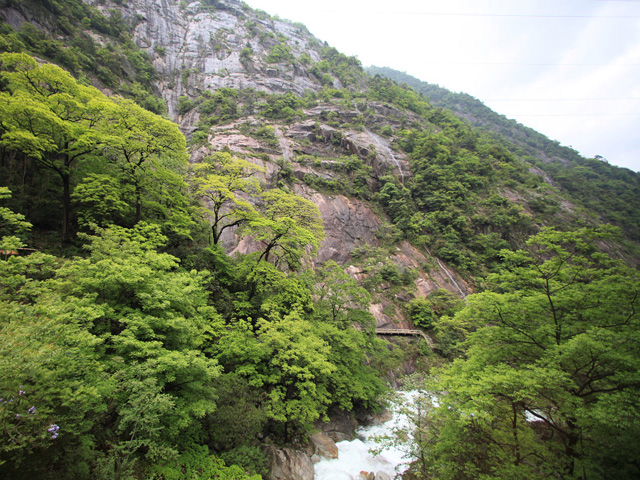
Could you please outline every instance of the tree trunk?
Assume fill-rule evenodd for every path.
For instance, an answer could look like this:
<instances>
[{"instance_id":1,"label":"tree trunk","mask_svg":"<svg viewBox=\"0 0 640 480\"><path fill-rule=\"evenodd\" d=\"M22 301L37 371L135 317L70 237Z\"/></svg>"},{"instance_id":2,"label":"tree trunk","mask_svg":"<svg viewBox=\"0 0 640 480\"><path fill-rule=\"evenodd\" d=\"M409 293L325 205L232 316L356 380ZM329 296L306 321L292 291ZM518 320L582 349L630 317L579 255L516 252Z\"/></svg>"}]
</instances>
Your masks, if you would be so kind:
<instances>
[{"instance_id":1,"label":"tree trunk","mask_svg":"<svg viewBox=\"0 0 640 480\"><path fill-rule=\"evenodd\" d=\"M135 199L136 207L135 220L135 224L136 224L140 222L142 218L141 209L141 189L140 187L136 182L135 187Z\"/></svg>"},{"instance_id":2,"label":"tree trunk","mask_svg":"<svg viewBox=\"0 0 640 480\"><path fill-rule=\"evenodd\" d=\"M62 226L62 240L63 244L68 243L69 239L69 223L71 203L70 194L70 177L69 173L60 173L63 185L63 203L62 207L63 211Z\"/></svg>"}]
</instances>

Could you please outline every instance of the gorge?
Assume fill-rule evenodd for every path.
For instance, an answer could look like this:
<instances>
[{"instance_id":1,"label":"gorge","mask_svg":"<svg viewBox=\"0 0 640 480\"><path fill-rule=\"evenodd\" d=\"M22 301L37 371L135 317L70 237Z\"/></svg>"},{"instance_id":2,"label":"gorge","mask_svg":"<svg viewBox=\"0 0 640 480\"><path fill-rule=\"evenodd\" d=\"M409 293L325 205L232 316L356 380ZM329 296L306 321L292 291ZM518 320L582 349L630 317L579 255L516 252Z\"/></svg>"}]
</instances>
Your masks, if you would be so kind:
<instances>
[{"instance_id":1,"label":"gorge","mask_svg":"<svg viewBox=\"0 0 640 480\"><path fill-rule=\"evenodd\" d=\"M303 25L270 16L238 0L6 0L0 4L0 250L13 253L0 260L0 396L2 429L0 476L11 478L218 478L223 479L310 478L314 435L320 431L339 442L347 432L333 427L338 418L350 426L380 410L384 392L396 387L432 390L443 400L412 415L410 449L416 452L404 478L470 479L475 478L635 478L640 427L638 327L639 296L640 175L579 154L500 116L460 94L444 93L397 71L369 69L311 35Z\"/></svg>"}]
</instances>

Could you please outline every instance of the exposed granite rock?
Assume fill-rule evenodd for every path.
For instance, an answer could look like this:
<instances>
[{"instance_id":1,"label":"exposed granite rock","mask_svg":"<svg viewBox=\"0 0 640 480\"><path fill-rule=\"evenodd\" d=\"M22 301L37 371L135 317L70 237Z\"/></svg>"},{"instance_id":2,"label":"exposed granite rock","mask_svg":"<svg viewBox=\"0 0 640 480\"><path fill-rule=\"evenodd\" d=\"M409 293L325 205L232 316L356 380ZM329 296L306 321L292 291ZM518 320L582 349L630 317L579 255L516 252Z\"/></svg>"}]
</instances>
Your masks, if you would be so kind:
<instances>
[{"instance_id":1,"label":"exposed granite rock","mask_svg":"<svg viewBox=\"0 0 640 480\"><path fill-rule=\"evenodd\" d=\"M335 442L338 442L346 440L350 441L356 439L355 431L358 425L358 424L351 413L340 410L334 408L330 410L328 416L330 421L326 422L315 422L314 427L328 436Z\"/></svg>"},{"instance_id":2,"label":"exposed granite rock","mask_svg":"<svg viewBox=\"0 0 640 480\"><path fill-rule=\"evenodd\" d=\"M357 246L365 244L376 245L380 244L375 234L382 223L380 219L370 208L366 203L340 195L329 196L316 192L305 185L294 185L294 191L312 201L318 206L325 227L325 237L315 261L319 264L329 260L333 260L339 263L344 263L351 259L350 252Z\"/></svg>"},{"instance_id":3,"label":"exposed granite rock","mask_svg":"<svg viewBox=\"0 0 640 480\"><path fill-rule=\"evenodd\" d=\"M266 456L270 471L269 480L314 480L314 467L310 456L303 452L287 448L279 448L272 445L266 445L261 448Z\"/></svg>"},{"instance_id":4,"label":"exposed granite rock","mask_svg":"<svg viewBox=\"0 0 640 480\"><path fill-rule=\"evenodd\" d=\"M185 132L193 125L188 118L177 118L177 98L182 95L195 95L199 92L226 87L239 89L252 88L272 93L292 92L301 94L308 90L319 91L322 87L319 80L295 62L272 64L264 62L274 44L284 41L290 49L294 58L299 58L304 52L314 61L320 60L319 41L316 47L309 46L310 35L300 27L279 19L262 18L238 0L226 0L219 2L215 9L199 2L191 2L186 5L170 0L129 0L126 5L108 0L88 0L108 16L111 9L122 11L123 18L135 22L134 41L152 57L154 66L160 75L158 87L168 106L170 117L178 121ZM262 32L271 32L273 36L260 38L251 27L257 24ZM249 47L252 53L250 59L242 59L240 53L244 47Z\"/></svg>"},{"instance_id":5,"label":"exposed granite rock","mask_svg":"<svg viewBox=\"0 0 640 480\"><path fill-rule=\"evenodd\" d=\"M334 440L323 432L317 431L312 434L309 439L313 453L313 454L323 458L332 459L338 458L338 449Z\"/></svg>"},{"instance_id":6,"label":"exposed granite rock","mask_svg":"<svg viewBox=\"0 0 640 480\"><path fill-rule=\"evenodd\" d=\"M366 411L358 412L357 416L358 422L363 425L370 426L378 426L392 419L392 413L386 408L381 411L376 413Z\"/></svg>"}]
</instances>

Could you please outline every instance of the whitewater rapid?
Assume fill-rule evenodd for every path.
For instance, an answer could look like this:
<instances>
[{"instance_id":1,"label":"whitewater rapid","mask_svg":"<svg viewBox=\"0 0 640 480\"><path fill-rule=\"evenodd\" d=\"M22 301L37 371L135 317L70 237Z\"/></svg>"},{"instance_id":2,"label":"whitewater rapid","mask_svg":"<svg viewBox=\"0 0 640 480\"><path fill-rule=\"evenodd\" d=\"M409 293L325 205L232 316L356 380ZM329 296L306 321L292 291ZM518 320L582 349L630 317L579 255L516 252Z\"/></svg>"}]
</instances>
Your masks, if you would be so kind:
<instances>
[{"instance_id":1,"label":"whitewater rapid","mask_svg":"<svg viewBox=\"0 0 640 480\"><path fill-rule=\"evenodd\" d=\"M389 421L377 426L360 427L356 431L357 438L352 441L343 441L336 443L338 450L338 459L323 459L315 465L315 480L358 480L362 479L361 472L374 473L383 472L393 479L399 474L405 471L412 460L404 451L396 447L383 447L377 440L381 437L392 436L394 431L408 428L409 422L406 416L399 411L404 401L410 401L413 392L406 393L400 392L400 403L396 403L390 406L393 417ZM381 450L372 454L371 450Z\"/></svg>"}]
</instances>

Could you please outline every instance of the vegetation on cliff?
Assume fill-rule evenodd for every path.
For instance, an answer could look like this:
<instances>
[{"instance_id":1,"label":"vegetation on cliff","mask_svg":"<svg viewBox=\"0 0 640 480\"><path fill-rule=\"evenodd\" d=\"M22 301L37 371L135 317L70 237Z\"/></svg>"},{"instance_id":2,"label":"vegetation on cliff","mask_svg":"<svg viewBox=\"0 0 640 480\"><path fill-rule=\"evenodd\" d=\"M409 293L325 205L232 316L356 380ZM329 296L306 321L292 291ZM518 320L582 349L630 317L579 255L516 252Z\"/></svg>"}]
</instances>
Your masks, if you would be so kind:
<instances>
[{"instance_id":1,"label":"vegetation on cliff","mask_svg":"<svg viewBox=\"0 0 640 480\"><path fill-rule=\"evenodd\" d=\"M545 141L527 146L478 128L408 86L365 73L358 61L316 41L303 27L284 23L235 2L211 1L196 6L174 5L184 15L230 14L248 33L231 53L232 33L220 27L209 45L219 57L236 58L245 72L305 79L307 92L285 91L283 85L201 88L194 65L184 65L164 87L177 94L168 111L152 94L157 76L148 54L135 46L133 26L145 19L66 0L31 4L38 28L27 21L16 30L3 23L0 30L0 386L0 475L15 478L257 478L266 473L261 443L299 445L330 409L375 408L385 387L382 378L407 358L374 336L378 319L400 319L428 331L450 364L435 372L432 389L442 392L441 406L430 411L424 436L417 436L412 448L423 454L410 473L415 478L631 478L637 474L638 399L638 280L634 265L638 231L638 175L556 149L551 162L534 159ZM350 208L324 223L320 207L337 200ZM368 214L373 232L352 232L354 218ZM332 255L351 265L337 264L326 252L338 236L350 241ZM187 140L177 124L158 115L174 111ZM156 60L166 54L161 43L152 47ZM468 289L479 293L461 300Z\"/></svg>"},{"instance_id":2,"label":"vegetation on cliff","mask_svg":"<svg viewBox=\"0 0 640 480\"><path fill-rule=\"evenodd\" d=\"M639 471L636 455L640 425L638 333L639 281L637 271L601 252L599 246L613 237L610 227L564 233L548 228L530 238L523 249L513 252L503 251L504 265L498 273L489 275L487 291L468 297L467 306L451 317L444 317L436 324L442 344L455 358L451 364L437 371L423 388L438 395L436 406L427 398L421 398L421 411L413 416L418 431L412 446L416 461L408 478L466 479L487 478L544 478L583 479L634 478Z\"/></svg>"}]
</instances>

